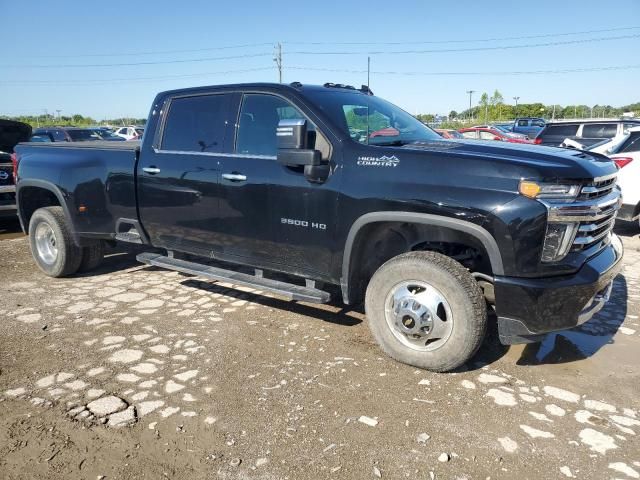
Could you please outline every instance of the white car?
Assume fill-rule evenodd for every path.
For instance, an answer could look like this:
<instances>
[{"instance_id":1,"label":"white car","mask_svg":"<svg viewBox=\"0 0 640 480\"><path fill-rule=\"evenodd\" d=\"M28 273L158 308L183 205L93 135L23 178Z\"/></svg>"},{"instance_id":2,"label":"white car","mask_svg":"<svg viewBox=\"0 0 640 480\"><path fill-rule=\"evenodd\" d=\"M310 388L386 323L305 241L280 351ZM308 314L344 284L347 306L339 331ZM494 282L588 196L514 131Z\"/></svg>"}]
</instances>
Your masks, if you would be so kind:
<instances>
[{"instance_id":1,"label":"white car","mask_svg":"<svg viewBox=\"0 0 640 480\"><path fill-rule=\"evenodd\" d=\"M601 153L605 154L615 161L619 168L618 179L618 184L622 191L623 203L617 218L629 221L638 221L640 218L640 127L632 127L622 139L618 138L614 139L611 146Z\"/></svg>"},{"instance_id":2,"label":"white car","mask_svg":"<svg viewBox=\"0 0 640 480\"><path fill-rule=\"evenodd\" d=\"M145 130L141 127L129 126L127 127L121 127L115 130L114 134L127 140L140 140Z\"/></svg>"}]
</instances>

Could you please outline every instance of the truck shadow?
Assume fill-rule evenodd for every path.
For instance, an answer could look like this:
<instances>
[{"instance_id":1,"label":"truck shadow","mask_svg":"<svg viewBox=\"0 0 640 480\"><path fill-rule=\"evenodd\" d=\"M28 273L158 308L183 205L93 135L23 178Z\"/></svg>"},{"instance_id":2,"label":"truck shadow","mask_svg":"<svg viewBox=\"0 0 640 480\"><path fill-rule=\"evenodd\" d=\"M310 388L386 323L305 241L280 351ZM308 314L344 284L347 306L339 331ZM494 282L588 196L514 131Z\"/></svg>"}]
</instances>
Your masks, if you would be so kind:
<instances>
[{"instance_id":1,"label":"truck shadow","mask_svg":"<svg viewBox=\"0 0 640 480\"><path fill-rule=\"evenodd\" d=\"M568 363L583 360L596 354L600 349L606 345L614 343L614 337L627 314L627 302L628 296L627 281L622 273L615 278L611 299L595 317L582 325L569 330L546 334L540 343L535 343L526 345L517 364L526 366Z\"/></svg>"},{"instance_id":2,"label":"truck shadow","mask_svg":"<svg viewBox=\"0 0 640 480\"><path fill-rule=\"evenodd\" d=\"M236 299L254 303L270 308L286 311L320 320L326 322L344 326L356 326L364 321L364 310L362 306L355 307L351 306L347 307L339 303L339 289L330 290L332 301L326 304L307 304L296 301L286 300L254 293L229 288L210 281L193 278L189 278L180 282L184 286L204 290Z\"/></svg>"}]
</instances>

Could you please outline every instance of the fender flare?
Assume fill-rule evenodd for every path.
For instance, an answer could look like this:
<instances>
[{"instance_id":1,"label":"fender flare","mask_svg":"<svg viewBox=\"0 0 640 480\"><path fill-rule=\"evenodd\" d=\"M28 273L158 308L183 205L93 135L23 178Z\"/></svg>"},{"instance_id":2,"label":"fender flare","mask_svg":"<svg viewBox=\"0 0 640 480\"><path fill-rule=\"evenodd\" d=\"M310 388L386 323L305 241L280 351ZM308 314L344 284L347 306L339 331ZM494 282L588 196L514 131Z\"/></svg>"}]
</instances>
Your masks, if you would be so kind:
<instances>
[{"instance_id":1,"label":"fender flare","mask_svg":"<svg viewBox=\"0 0 640 480\"><path fill-rule=\"evenodd\" d=\"M365 225L378 222L400 222L413 223L443 227L463 232L472 236L481 242L487 253L494 275L504 275L502 257L496 241L486 229L474 223L460 219L431 214L396 211L380 211L365 214L355 220L349 231L343 254L342 266L341 285L342 292L345 303L349 303L349 276L350 264L353 246L358 233Z\"/></svg>"},{"instance_id":2,"label":"fender flare","mask_svg":"<svg viewBox=\"0 0 640 480\"><path fill-rule=\"evenodd\" d=\"M20 192L23 187L37 187L48 191L54 194L63 210L66 219L71 227L71 232L75 243L79 245L78 236L76 231L73 227L73 223L72 219L65 196L58 186L51 182L46 180L34 179L20 179L16 187L16 203L17 211L20 223L24 232L28 233L28 223L23 216L22 210L20 204Z\"/></svg>"}]
</instances>

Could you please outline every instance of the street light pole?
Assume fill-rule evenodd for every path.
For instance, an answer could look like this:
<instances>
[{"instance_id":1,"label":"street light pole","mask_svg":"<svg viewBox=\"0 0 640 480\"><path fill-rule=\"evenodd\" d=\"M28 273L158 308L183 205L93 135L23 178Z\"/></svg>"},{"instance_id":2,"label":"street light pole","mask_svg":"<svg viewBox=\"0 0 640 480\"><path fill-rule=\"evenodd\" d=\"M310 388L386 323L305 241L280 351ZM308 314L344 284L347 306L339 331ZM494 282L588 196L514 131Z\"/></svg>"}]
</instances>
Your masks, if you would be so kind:
<instances>
[{"instance_id":1,"label":"street light pole","mask_svg":"<svg viewBox=\"0 0 640 480\"><path fill-rule=\"evenodd\" d=\"M520 97L518 96L513 96L515 97L511 97L515 100L515 116L517 119L518 113L518 101Z\"/></svg>"},{"instance_id":2,"label":"street light pole","mask_svg":"<svg viewBox=\"0 0 640 480\"><path fill-rule=\"evenodd\" d=\"M475 92L474 90L470 90L466 92L469 96L469 117L471 121L473 119L472 114L472 96Z\"/></svg>"}]
</instances>

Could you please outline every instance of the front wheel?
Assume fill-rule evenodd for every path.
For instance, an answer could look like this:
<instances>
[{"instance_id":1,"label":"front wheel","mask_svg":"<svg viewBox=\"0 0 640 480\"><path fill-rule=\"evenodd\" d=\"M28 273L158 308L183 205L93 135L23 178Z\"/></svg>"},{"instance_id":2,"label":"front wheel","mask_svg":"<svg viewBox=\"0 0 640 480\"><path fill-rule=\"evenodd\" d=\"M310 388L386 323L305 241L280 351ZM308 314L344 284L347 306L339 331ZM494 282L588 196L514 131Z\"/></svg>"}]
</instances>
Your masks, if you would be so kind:
<instances>
[{"instance_id":1,"label":"front wheel","mask_svg":"<svg viewBox=\"0 0 640 480\"><path fill-rule=\"evenodd\" d=\"M32 254L39 268L47 275L53 277L61 277L71 275L77 272L82 259L81 249L74 243L71 231L67 223L62 207L52 206L38 209L34 212L29 223L29 240Z\"/></svg>"},{"instance_id":2,"label":"front wheel","mask_svg":"<svg viewBox=\"0 0 640 480\"><path fill-rule=\"evenodd\" d=\"M484 297L478 284L463 266L449 257L433 252L410 252L395 257L388 261L376 271L368 285L365 302L366 313L372 333L385 352L398 361L429 370L441 372L452 370L469 360L479 348L486 332L487 314Z\"/></svg>"}]
</instances>

